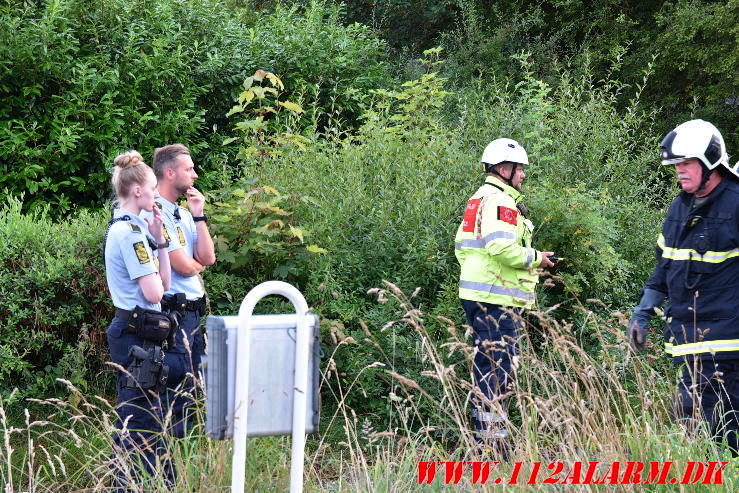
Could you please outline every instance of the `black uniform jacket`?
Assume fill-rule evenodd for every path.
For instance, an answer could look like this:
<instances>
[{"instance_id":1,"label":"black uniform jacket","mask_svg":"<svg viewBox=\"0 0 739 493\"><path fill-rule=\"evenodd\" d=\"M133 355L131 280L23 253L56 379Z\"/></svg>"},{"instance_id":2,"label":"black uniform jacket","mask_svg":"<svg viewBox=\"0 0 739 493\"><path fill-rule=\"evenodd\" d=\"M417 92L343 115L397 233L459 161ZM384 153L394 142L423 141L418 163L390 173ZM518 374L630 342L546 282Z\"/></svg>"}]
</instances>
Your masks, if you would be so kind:
<instances>
[{"instance_id":1,"label":"black uniform jacket","mask_svg":"<svg viewBox=\"0 0 739 493\"><path fill-rule=\"evenodd\" d=\"M686 357L698 357L702 359L739 359L739 184L732 179L725 178L699 205L694 205L694 195L683 192L673 200L663 225L657 248L658 263L645 287L667 294L669 303L666 313L668 322L665 331L665 349L677 362Z\"/></svg>"}]
</instances>

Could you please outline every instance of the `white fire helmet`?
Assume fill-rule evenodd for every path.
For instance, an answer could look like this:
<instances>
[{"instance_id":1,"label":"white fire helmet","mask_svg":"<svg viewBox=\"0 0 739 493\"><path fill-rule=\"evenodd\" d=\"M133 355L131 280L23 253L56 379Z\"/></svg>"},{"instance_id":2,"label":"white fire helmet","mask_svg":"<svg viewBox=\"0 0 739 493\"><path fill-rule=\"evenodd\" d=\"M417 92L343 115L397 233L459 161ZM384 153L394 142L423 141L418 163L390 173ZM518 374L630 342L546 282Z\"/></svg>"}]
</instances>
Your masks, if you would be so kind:
<instances>
[{"instance_id":1,"label":"white fire helmet","mask_svg":"<svg viewBox=\"0 0 739 493\"><path fill-rule=\"evenodd\" d=\"M482 154L481 161L484 165L495 165L505 162L509 162L527 165L529 164L528 156L524 148L515 140L507 138L498 138L488 144Z\"/></svg>"},{"instance_id":2,"label":"white fire helmet","mask_svg":"<svg viewBox=\"0 0 739 493\"><path fill-rule=\"evenodd\" d=\"M729 159L723 137L717 128L709 122L699 119L694 119L681 124L667 134L660 144L661 160L662 165L673 165L694 157L699 160L710 170L722 165L739 177L738 164L732 168L729 163Z\"/></svg>"}]
</instances>

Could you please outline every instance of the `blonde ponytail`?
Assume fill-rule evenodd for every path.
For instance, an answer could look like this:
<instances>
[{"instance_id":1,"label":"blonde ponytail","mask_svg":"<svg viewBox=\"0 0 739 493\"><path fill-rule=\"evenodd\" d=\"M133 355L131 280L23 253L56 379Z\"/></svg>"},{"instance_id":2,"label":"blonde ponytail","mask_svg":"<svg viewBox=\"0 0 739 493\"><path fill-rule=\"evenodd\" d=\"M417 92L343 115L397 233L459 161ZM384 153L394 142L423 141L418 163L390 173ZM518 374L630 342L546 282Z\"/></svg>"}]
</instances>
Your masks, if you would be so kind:
<instances>
[{"instance_id":1,"label":"blonde ponytail","mask_svg":"<svg viewBox=\"0 0 739 493\"><path fill-rule=\"evenodd\" d=\"M144 162L141 154L134 150L130 150L117 156L114 160L114 165L112 180L112 184L119 202L129 196L131 189L134 185L144 185L146 182L150 173L153 173L152 169Z\"/></svg>"}]
</instances>

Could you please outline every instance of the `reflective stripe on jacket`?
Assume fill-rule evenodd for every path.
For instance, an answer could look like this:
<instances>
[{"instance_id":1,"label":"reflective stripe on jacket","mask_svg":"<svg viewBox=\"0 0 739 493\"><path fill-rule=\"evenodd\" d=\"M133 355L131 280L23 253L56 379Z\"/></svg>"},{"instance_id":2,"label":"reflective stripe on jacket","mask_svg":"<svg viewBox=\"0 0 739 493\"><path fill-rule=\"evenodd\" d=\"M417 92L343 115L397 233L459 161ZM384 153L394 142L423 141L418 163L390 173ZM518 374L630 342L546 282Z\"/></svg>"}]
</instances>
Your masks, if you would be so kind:
<instances>
[{"instance_id":1,"label":"reflective stripe on jacket","mask_svg":"<svg viewBox=\"0 0 739 493\"><path fill-rule=\"evenodd\" d=\"M646 287L668 294L669 306L666 314L668 323L665 333L665 351L677 361L688 355L706 359L739 359L739 183L725 178L700 204L694 207L693 196L683 192L672 202L657 242L657 264Z\"/></svg>"},{"instance_id":2,"label":"reflective stripe on jacket","mask_svg":"<svg viewBox=\"0 0 739 493\"><path fill-rule=\"evenodd\" d=\"M461 267L459 294L461 299L485 302L498 305L530 308L535 300L535 289L538 278L535 269L541 261L541 254L531 247L533 224L517 210L517 204L522 198L520 192L492 177L488 177L485 182L469 200L455 239L455 253Z\"/></svg>"}]
</instances>

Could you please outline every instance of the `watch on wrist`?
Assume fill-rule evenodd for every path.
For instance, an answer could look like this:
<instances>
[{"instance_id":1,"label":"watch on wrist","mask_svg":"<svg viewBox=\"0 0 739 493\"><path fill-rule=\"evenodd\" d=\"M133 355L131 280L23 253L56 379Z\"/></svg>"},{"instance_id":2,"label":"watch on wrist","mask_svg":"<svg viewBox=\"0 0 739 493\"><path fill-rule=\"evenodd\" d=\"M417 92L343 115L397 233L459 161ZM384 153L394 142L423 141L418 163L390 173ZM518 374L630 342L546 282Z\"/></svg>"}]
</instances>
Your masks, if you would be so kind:
<instances>
[{"instance_id":1,"label":"watch on wrist","mask_svg":"<svg viewBox=\"0 0 739 493\"><path fill-rule=\"evenodd\" d=\"M168 248L170 243L169 244L169 240L165 238L165 241L162 243L157 243L157 249L161 249Z\"/></svg>"},{"instance_id":2,"label":"watch on wrist","mask_svg":"<svg viewBox=\"0 0 739 493\"><path fill-rule=\"evenodd\" d=\"M205 214L201 215L203 216L193 216L193 221L195 222L202 221L207 222L208 220L208 216Z\"/></svg>"}]
</instances>

